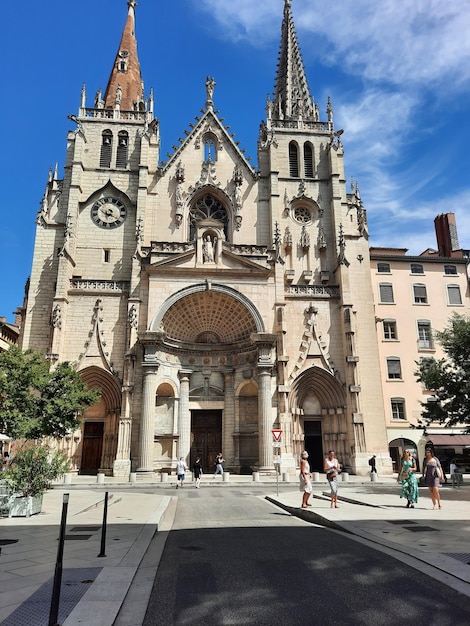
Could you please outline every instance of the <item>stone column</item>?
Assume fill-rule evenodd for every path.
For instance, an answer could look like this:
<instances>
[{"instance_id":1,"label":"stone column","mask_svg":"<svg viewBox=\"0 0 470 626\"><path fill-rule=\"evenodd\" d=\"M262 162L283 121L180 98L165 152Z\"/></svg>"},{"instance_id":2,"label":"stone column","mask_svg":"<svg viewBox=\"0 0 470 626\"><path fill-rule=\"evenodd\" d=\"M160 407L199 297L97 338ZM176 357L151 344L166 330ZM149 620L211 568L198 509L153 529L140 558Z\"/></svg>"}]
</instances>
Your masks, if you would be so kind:
<instances>
[{"instance_id":1,"label":"stone column","mask_svg":"<svg viewBox=\"0 0 470 626\"><path fill-rule=\"evenodd\" d=\"M273 423L271 389L271 376L274 364L273 360L272 351L276 344L277 339L276 335L265 333L252 334L252 340L258 348L258 361L257 365L258 375L258 413L259 435L259 457L258 464L259 470L268 470L274 472L273 452L271 431Z\"/></svg>"},{"instance_id":2,"label":"stone column","mask_svg":"<svg viewBox=\"0 0 470 626\"><path fill-rule=\"evenodd\" d=\"M130 449L131 441L131 429L132 421L129 414L130 410L130 389L126 386L123 390L121 414L118 420L118 436L116 456L113 466L113 476L127 476L131 471Z\"/></svg>"},{"instance_id":3,"label":"stone column","mask_svg":"<svg viewBox=\"0 0 470 626\"><path fill-rule=\"evenodd\" d=\"M234 440L233 434L235 430L235 415L234 392L234 372L225 372L225 398L222 431L222 450L224 457L226 460L226 466L230 467L234 465L239 465L239 459L236 458Z\"/></svg>"},{"instance_id":4,"label":"stone column","mask_svg":"<svg viewBox=\"0 0 470 626\"><path fill-rule=\"evenodd\" d=\"M273 469L273 454L271 430L272 426L271 405L271 396L270 392L271 382L271 369L263 367L258 371L259 392L258 397L259 442L259 470Z\"/></svg>"},{"instance_id":5,"label":"stone column","mask_svg":"<svg viewBox=\"0 0 470 626\"><path fill-rule=\"evenodd\" d=\"M147 475L153 475L153 459L154 441L155 419L155 401L157 385L158 369L158 364L150 365L143 363L143 374L144 378L143 385L143 403L140 427L139 444L139 466L137 469L137 473L142 476Z\"/></svg>"},{"instance_id":6,"label":"stone column","mask_svg":"<svg viewBox=\"0 0 470 626\"><path fill-rule=\"evenodd\" d=\"M191 418L189 408L189 389L190 381L189 376L191 372L186 370L182 370L179 372L180 382L180 393L178 417L179 442L178 449L178 459L182 456L189 465L190 442L191 428Z\"/></svg>"}]
</instances>

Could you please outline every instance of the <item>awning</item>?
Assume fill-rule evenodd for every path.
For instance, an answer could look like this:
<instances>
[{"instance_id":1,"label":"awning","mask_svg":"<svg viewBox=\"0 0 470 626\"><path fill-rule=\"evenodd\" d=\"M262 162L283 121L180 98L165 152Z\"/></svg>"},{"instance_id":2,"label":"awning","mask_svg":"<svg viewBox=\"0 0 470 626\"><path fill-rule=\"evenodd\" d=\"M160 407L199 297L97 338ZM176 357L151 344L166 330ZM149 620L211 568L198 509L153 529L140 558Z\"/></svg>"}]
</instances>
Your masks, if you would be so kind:
<instances>
[{"instance_id":1,"label":"awning","mask_svg":"<svg viewBox=\"0 0 470 626\"><path fill-rule=\"evenodd\" d=\"M447 446L451 447L460 446L470 446L470 435L447 435L428 435L428 443L431 442L435 445L440 446Z\"/></svg>"}]
</instances>

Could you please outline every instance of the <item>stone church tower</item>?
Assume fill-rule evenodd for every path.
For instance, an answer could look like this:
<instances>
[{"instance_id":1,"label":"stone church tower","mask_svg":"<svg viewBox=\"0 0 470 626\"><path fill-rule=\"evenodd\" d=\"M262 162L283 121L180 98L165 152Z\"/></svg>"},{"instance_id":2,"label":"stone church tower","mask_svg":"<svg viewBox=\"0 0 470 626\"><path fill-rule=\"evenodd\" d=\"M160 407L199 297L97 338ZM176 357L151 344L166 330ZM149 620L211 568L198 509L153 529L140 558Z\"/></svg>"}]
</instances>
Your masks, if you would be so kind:
<instances>
[{"instance_id":1,"label":"stone church tower","mask_svg":"<svg viewBox=\"0 0 470 626\"><path fill-rule=\"evenodd\" d=\"M285 0L278 68L273 98L269 97L258 141L258 170L245 157L215 111L215 79L207 77L205 109L164 164L160 160L159 122L154 116L153 95L144 95L135 35L135 0L128 0L128 17L105 94L97 93L90 108L84 87L77 116L70 116L77 128L69 133L64 179L51 172L38 219L35 250L24 324L23 346L43 350L53 364L66 359L75 363L84 381L102 390L101 402L85 411L80 428L66 440L75 468L83 474L101 471L123 477L133 470L143 477L172 468L181 455L191 464L197 454L210 473L216 453L222 450L227 468L234 472L273 471L275 454L279 454L282 472L295 471L301 449L309 450L312 470L321 470L323 456L332 447L348 470L363 475L368 469L367 458L374 451L382 471L391 471L385 428L370 272L367 221L357 187L346 193L341 130L335 130L332 103L328 101L324 118L310 93L301 58L289 0ZM273 448L272 428L282 430L281 448Z\"/></svg>"}]
</instances>

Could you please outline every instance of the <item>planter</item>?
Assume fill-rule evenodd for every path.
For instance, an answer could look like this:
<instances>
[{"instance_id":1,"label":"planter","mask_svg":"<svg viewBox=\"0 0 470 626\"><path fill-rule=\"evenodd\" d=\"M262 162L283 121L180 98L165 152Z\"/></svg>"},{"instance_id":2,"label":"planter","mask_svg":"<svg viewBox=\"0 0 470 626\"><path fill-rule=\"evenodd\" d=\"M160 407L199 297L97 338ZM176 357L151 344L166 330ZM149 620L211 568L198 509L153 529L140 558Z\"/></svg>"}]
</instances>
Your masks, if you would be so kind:
<instances>
[{"instance_id":1,"label":"planter","mask_svg":"<svg viewBox=\"0 0 470 626\"><path fill-rule=\"evenodd\" d=\"M42 494L37 496L11 496L9 503L9 517L29 517L35 514L40 513L42 509L43 496Z\"/></svg>"}]
</instances>

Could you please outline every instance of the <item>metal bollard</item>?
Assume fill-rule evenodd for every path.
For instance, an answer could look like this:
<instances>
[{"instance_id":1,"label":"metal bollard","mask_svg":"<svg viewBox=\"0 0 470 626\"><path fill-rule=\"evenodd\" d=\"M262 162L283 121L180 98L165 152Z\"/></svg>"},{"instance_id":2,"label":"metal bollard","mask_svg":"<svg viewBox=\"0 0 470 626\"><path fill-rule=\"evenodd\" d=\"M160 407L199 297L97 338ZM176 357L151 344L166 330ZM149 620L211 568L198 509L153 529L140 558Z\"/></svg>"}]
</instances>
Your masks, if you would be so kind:
<instances>
[{"instance_id":1,"label":"metal bollard","mask_svg":"<svg viewBox=\"0 0 470 626\"><path fill-rule=\"evenodd\" d=\"M134 483L135 483L137 479L137 475L136 472L131 472L129 475L129 482Z\"/></svg>"},{"instance_id":2,"label":"metal bollard","mask_svg":"<svg viewBox=\"0 0 470 626\"><path fill-rule=\"evenodd\" d=\"M101 473L98 473L97 476L97 483L100 484L104 484L105 480L105 474Z\"/></svg>"},{"instance_id":3,"label":"metal bollard","mask_svg":"<svg viewBox=\"0 0 470 626\"><path fill-rule=\"evenodd\" d=\"M377 482L378 478L378 477L377 473L371 473L370 476L371 482Z\"/></svg>"},{"instance_id":4,"label":"metal bollard","mask_svg":"<svg viewBox=\"0 0 470 626\"><path fill-rule=\"evenodd\" d=\"M349 480L349 474L348 472L344 472L341 474L342 478L342 482L348 482Z\"/></svg>"},{"instance_id":5,"label":"metal bollard","mask_svg":"<svg viewBox=\"0 0 470 626\"><path fill-rule=\"evenodd\" d=\"M320 480L320 473L318 472L313 472L312 477L313 482L319 482Z\"/></svg>"},{"instance_id":6,"label":"metal bollard","mask_svg":"<svg viewBox=\"0 0 470 626\"><path fill-rule=\"evenodd\" d=\"M282 478L283 482L290 482L290 476L288 472L283 472L282 474Z\"/></svg>"},{"instance_id":7,"label":"metal bollard","mask_svg":"<svg viewBox=\"0 0 470 626\"><path fill-rule=\"evenodd\" d=\"M223 482L229 482L230 478L230 473L225 471L224 470L223 478Z\"/></svg>"},{"instance_id":8,"label":"metal bollard","mask_svg":"<svg viewBox=\"0 0 470 626\"><path fill-rule=\"evenodd\" d=\"M260 476L259 472L253 472L252 477L254 482L259 482L260 480Z\"/></svg>"},{"instance_id":9,"label":"metal bollard","mask_svg":"<svg viewBox=\"0 0 470 626\"><path fill-rule=\"evenodd\" d=\"M66 473L64 476L64 484L69 485L72 483L72 474L70 473Z\"/></svg>"},{"instance_id":10,"label":"metal bollard","mask_svg":"<svg viewBox=\"0 0 470 626\"><path fill-rule=\"evenodd\" d=\"M162 472L161 475L161 482L168 482L168 473L166 472Z\"/></svg>"}]
</instances>

